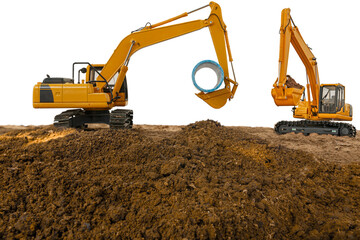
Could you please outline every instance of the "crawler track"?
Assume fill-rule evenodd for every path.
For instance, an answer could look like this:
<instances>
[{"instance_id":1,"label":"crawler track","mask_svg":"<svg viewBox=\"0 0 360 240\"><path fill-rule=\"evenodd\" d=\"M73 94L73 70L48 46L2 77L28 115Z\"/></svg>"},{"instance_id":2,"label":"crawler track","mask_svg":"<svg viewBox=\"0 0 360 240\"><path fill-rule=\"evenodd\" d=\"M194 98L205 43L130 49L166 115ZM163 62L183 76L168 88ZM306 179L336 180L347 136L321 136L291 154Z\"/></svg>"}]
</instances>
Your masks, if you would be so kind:
<instances>
[{"instance_id":1,"label":"crawler track","mask_svg":"<svg viewBox=\"0 0 360 240\"><path fill-rule=\"evenodd\" d=\"M57 127L71 128L71 127L75 128L78 127L82 127L80 126L76 126L74 123L74 118L79 116L84 115L84 110L80 109L74 109L72 110L68 110L61 113L55 116L54 121L54 126Z\"/></svg>"},{"instance_id":2,"label":"crawler track","mask_svg":"<svg viewBox=\"0 0 360 240\"><path fill-rule=\"evenodd\" d=\"M356 130L354 126L350 124L346 123L326 121L317 121L303 120L301 121L280 121L275 125L274 129L277 134L284 134L293 132L298 133L302 133L307 136L311 133L325 134L332 135L343 136L356 137Z\"/></svg>"},{"instance_id":3,"label":"crawler track","mask_svg":"<svg viewBox=\"0 0 360 240\"><path fill-rule=\"evenodd\" d=\"M54 119L54 126L58 127L71 128L87 128L87 124L96 123L102 123L109 124L111 129L125 129L132 128L133 122L133 111L126 109L117 109L110 112L105 110L106 111L86 111L82 109L74 109L65 111L60 114L56 115Z\"/></svg>"},{"instance_id":4,"label":"crawler track","mask_svg":"<svg viewBox=\"0 0 360 240\"><path fill-rule=\"evenodd\" d=\"M133 122L133 112L132 110L122 109L117 109L113 111L112 111L110 115L110 119L109 124L111 129L127 129L132 128Z\"/></svg>"}]
</instances>

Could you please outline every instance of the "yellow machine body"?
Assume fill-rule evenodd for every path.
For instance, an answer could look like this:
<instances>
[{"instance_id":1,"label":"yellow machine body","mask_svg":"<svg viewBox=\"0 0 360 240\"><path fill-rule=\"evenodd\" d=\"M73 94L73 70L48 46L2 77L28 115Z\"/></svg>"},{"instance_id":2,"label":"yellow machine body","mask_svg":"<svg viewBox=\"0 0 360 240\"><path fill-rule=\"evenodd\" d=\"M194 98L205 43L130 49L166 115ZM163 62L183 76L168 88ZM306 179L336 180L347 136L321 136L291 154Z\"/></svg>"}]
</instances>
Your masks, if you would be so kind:
<instances>
[{"instance_id":1,"label":"yellow machine body","mask_svg":"<svg viewBox=\"0 0 360 240\"><path fill-rule=\"evenodd\" d=\"M96 93L94 87L90 84L49 84L39 83L34 86L33 93L33 104L34 108L51 108L55 107L62 108L73 108L96 109L110 109L109 105L106 103L110 101L109 95L105 93Z\"/></svg>"},{"instance_id":2,"label":"yellow machine body","mask_svg":"<svg viewBox=\"0 0 360 240\"><path fill-rule=\"evenodd\" d=\"M335 89L335 94L333 97L327 98L328 97L323 98L324 96L322 97L318 106L313 106L309 105L309 101L301 101L294 110L293 117L296 118L314 120L324 120L347 121L352 121L352 105L345 103L345 95L337 97L335 97L337 93L337 95L345 94L345 87L341 84L321 84L319 89L330 88ZM320 89L320 94L322 91ZM341 90L343 92L340 94Z\"/></svg>"},{"instance_id":3,"label":"yellow machine body","mask_svg":"<svg viewBox=\"0 0 360 240\"><path fill-rule=\"evenodd\" d=\"M119 91L119 99L109 104L111 100L111 93L102 92L100 88L89 82L95 81L97 76L96 72L87 65L86 83L75 84L72 79L68 79L63 83L48 83L38 82L33 89L33 104L34 108L80 108L88 110L105 110L110 109L115 106L127 106L127 100L124 92ZM93 67L101 71L104 65L105 64L94 64ZM117 80L113 78L109 82Z\"/></svg>"}]
</instances>

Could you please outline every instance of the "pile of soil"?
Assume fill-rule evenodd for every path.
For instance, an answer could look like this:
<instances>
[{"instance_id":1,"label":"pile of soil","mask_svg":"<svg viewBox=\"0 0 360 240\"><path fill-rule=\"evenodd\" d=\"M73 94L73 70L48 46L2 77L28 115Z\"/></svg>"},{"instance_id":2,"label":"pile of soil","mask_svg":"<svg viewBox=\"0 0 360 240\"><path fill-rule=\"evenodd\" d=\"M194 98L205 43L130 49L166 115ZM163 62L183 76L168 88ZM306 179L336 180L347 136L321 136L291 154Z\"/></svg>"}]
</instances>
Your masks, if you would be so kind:
<instances>
[{"instance_id":1,"label":"pile of soil","mask_svg":"<svg viewBox=\"0 0 360 240\"><path fill-rule=\"evenodd\" d=\"M290 75L285 76L287 77L287 79L285 85L289 88L294 88L301 89L305 87L295 81Z\"/></svg>"},{"instance_id":2,"label":"pile of soil","mask_svg":"<svg viewBox=\"0 0 360 240\"><path fill-rule=\"evenodd\" d=\"M12 131L0 136L0 238L53 239L106 238L135 239L329 239L360 239L360 165L357 161L342 163L329 161L306 151L291 149L263 139L245 128L225 127L209 119L176 129L138 127L131 130L98 129L93 131L58 129L49 126L27 130Z\"/></svg>"}]
</instances>

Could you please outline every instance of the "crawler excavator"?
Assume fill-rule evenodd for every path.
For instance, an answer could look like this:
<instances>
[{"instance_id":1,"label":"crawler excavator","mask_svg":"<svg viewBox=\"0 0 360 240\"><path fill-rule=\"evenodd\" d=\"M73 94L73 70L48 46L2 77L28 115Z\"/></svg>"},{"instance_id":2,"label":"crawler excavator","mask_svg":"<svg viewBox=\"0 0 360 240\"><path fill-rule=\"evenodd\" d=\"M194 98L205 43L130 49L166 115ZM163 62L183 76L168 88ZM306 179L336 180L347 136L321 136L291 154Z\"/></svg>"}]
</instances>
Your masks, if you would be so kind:
<instances>
[{"instance_id":1,"label":"crawler excavator","mask_svg":"<svg viewBox=\"0 0 360 240\"><path fill-rule=\"evenodd\" d=\"M223 73L224 88L206 93L202 91L196 95L203 100L213 108L221 108L229 100L233 98L238 86L232 65L232 59L226 26L223 20L220 6L214 2L210 2L209 4L194 10L177 16L156 24L146 24L145 26L134 31L122 40L106 64L99 65L82 62L74 62L72 72L72 78L54 78L48 77L34 86L33 93L33 108L73 108L55 116L54 123L55 126L82 128L87 126L90 123L105 123L110 125L110 128L132 128L133 110L119 109L109 111L114 107L127 105L128 97L126 74L131 56L139 50L145 47L183 35L205 28L209 29L220 67ZM209 17L204 20L198 20L163 26L164 25L188 15L206 7L210 7L211 11ZM86 79L80 81L80 77L74 83L75 67L80 68L78 75L81 73L86 73ZM228 65L228 59L231 64L234 80L230 79ZM81 68L81 64L86 67Z\"/></svg>"},{"instance_id":2,"label":"crawler excavator","mask_svg":"<svg viewBox=\"0 0 360 240\"><path fill-rule=\"evenodd\" d=\"M279 134L284 134L292 132L308 135L311 133L356 137L356 128L350 124L341 122L335 122L332 120L345 121L352 121L353 110L350 104L345 103L345 86L339 84L320 84L317 59L302 37L290 14L290 8L282 9L280 35L279 70L279 75L273 86L271 93L275 103L278 106L293 106L293 118L306 119L299 121L281 121L276 124L274 128L275 132ZM305 96L305 87L297 84L287 73L290 42L298 54L306 69L307 82L306 87L307 100Z\"/></svg>"}]
</instances>

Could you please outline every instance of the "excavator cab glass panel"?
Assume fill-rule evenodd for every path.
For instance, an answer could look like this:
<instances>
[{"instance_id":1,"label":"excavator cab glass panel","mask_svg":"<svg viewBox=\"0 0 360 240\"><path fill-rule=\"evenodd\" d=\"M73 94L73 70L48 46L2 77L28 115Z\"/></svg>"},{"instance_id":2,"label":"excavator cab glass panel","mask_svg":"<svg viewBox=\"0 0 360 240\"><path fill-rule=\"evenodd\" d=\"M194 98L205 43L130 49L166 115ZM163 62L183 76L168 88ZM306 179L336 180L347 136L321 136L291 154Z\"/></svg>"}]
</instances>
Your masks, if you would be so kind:
<instances>
[{"instance_id":1,"label":"excavator cab glass panel","mask_svg":"<svg viewBox=\"0 0 360 240\"><path fill-rule=\"evenodd\" d=\"M94 81L98 78L99 74L97 73L102 71L103 67L95 67L95 68L98 72L97 72L93 69L90 70L90 81ZM110 80L108 83L108 84L111 88L114 87L116 81L119 74L118 71Z\"/></svg>"},{"instance_id":2,"label":"excavator cab glass panel","mask_svg":"<svg viewBox=\"0 0 360 240\"><path fill-rule=\"evenodd\" d=\"M323 113L336 113L337 107L336 109L337 103L337 99L336 101L337 95L337 90L336 86L322 86L320 90L320 112Z\"/></svg>"},{"instance_id":3,"label":"excavator cab glass panel","mask_svg":"<svg viewBox=\"0 0 360 240\"><path fill-rule=\"evenodd\" d=\"M99 75L93 68L90 68L89 79L91 82L93 81L97 81L96 80ZM103 67L94 67L98 72L102 72L101 71Z\"/></svg>"},{"instance_id":4,"label":"excavator cab glass panel","mask_svg":"<svg viewBox=\"0 0 360 240\"><path fill-rule=\"evenodd\" d=\"M337 86L337 111L336 109L337 113L339 111L344 107L345 103L345 91L343 86Z\"/></svg>"},{"instance_id":5,"label":"excavator cab glass panel","mask_svg":"<svg viewBox=\"0 0 360 240\"><path fill-rule=\"evenodd\" d=\"M117 72L110 80L108 83L110 87L114 87L114 86L119 74L119 72Z\"/></svg>"}]
</instances>

